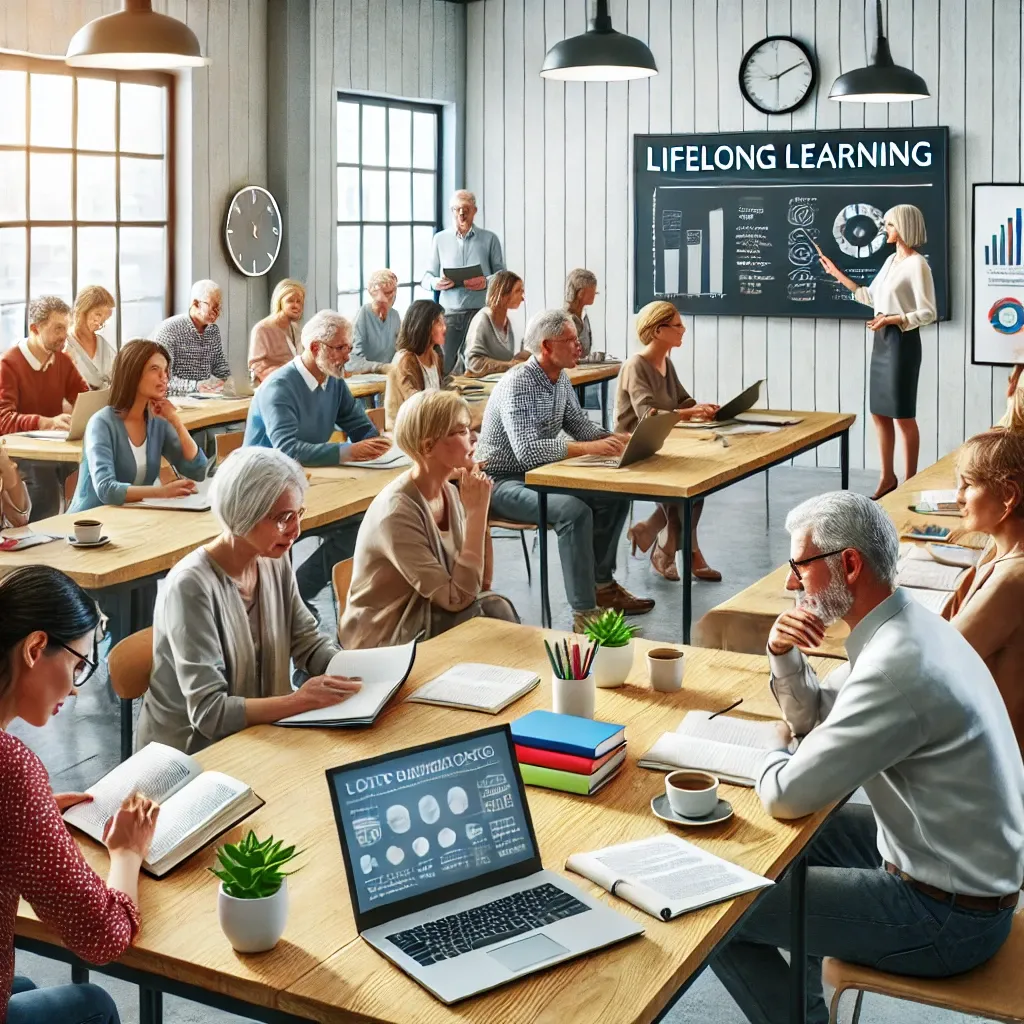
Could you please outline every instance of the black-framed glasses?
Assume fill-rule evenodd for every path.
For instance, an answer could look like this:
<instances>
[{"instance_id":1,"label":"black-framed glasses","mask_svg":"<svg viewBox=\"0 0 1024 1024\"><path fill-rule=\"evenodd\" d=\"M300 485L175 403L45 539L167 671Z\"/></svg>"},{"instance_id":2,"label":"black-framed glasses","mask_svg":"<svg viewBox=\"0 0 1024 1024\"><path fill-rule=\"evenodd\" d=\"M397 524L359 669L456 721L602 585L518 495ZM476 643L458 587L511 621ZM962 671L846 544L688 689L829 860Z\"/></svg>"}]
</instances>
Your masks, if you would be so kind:
<instances>
[{"instance_id":1,"label":"black-framed glasses","mask_svg":"<svg viewBox=\"0 0 1024 1024\"><path fill-rule=\"evenodd\" d=\"M803 579L799 568L815 561L825 559L834 555L840 554L847 549L844 548L798 560L790 559L788 561L792 571L798 580Z\"/></svg>"},{"instance_id":2,"label":"black-framed glasses","mask_svg":"<svg viewBox=\"0 0 1024 1024\"><path fill-rule=\"evenodd\" d=\"M94 639L93 652L93 658L87 657L67 644L56 640L57 645L81 660L74 670L72 685L77 688L83 685L96 671L98 667L98 639Z\"/></svg>"}]
</instances>

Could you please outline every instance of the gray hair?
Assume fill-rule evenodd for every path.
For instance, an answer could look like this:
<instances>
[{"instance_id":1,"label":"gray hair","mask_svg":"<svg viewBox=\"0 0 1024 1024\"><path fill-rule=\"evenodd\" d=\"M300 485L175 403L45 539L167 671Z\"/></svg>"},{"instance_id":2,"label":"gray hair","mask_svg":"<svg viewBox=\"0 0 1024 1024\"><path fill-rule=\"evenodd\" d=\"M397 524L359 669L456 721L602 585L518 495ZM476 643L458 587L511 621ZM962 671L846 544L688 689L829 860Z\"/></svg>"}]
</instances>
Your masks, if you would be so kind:
<instances>
[{"instance_id":1,"label":"gray hair","mask_svg":"<svg viewBox=\"0 0 1024 1024\"><path fill-rule=\"evenodd\" d=\"M208 301L213 295L222 295L222 289L216 282L210 279L203 279L193 283L190 294L190 304L199 302Z\"/></svg>"},{"instance_id":2,"label":"gray hair","mask_svg":"<svg viewBox=\"0 0 1024 1024\"><path fill-rule=\"evenodd\" d=\"M304 326L301 333L301 340L304 348L308 349L312 343L330 343L339 332L351 338L352 325L345 317L333 310L320 310Z\"/></svg>"},{"instance_id":3,"label":"gray hair","mask_svg":"<svg viewBox=\"0 0 1024 1024\"><path fill-rule=\"evenodd\" d=\"M536 314L531 319L526 328L523 343L523 348L535 355L541 354L543 341L559 337L568 323L575 330L571 315L562 309L549 309Z\"/></svg>"},{"instance_id":4,"label":"gray hair","mask_svg":"<svg viewBox=\"0 0 1024 1024\"><path fill-rule=\"evenodd\" d=\"M900 204L888 209L884 215L884 220L891 220L899 236L908 247L915 248L925 243L927 239L925 219L923 213L918 207L908 204Z\"/></svg>"},{"instance_id":5,"label":"gray hair","mask_svg":"<svg viewBox=\"0 0 1024 1024\"><path fill-rule=\"evenodd\" d=\"M598 283L596 275L587 269L583 268L576 268L569 272L566 278L564 299L567 306L572 305L576 300L580 292L586 288L592 287L596 288Z\"/></svg>"},{"instance_id":6,"label":"gray hair","mask_svg":"<svg viewBox=\"0 0 1024 1024\"><path fill-rule=\"evenodd\" d=\"M46 295L34 299L29 302L27 309L28 325L40 327L48 321L52 314L71 314L71 307L62 299L56 296Z\"/></svg>"},{"instance_id":7,"label":"gray hair","mask_svg":"<svg viewBox=\"0 0 1024 1024\"><path fill-rule=\"evenodd\" d=\"M455 203L460 200L466 201L470 203L475 207L477 206L476 196L473 192L463 189L459 189L453 193L449 201L450 205Z\"/></svg>"},{"instance_id":8,"label":"gray hair","mask_svg":"<svg viewBox=\"0 0 1024 1024\"><path fill-rule=\"evenodd\" d=\"M226 459L213 478L210 494L212 511L222 528L236 536L245 536L268 514L286 489L293 488L298 491L301 499L306 493L308 482L300 465L280 450L254 446L238 448Z\"/></svg>"},{"instance_id":9,"label":"gray hair","mask_svg":"<svg viewBox=\"0 0 1024 1024\"><path fill-rule=\"evenodd\" d=\"M397 287L398 277L391 269L381 269L373 272L369 277L366 287L368 292L372 292L373 290L389 283L394 283Z\"/></svg>"},{"instance_id":10,"label":"gray hair","mask_svg":"<svg viewBox=\"0 0 1024 1024\"><path fill-rule=\"evenodd\" d=\"M857 550L878 580L890 586L895 586L899 548L899 537L895 526L886 512L875 502L866 496L848 491L831 491L806 500L790 511L786 519L785 528L791 534L808 531L812 542L822 553L850 548Z\"/></svg>"}]
</instances>

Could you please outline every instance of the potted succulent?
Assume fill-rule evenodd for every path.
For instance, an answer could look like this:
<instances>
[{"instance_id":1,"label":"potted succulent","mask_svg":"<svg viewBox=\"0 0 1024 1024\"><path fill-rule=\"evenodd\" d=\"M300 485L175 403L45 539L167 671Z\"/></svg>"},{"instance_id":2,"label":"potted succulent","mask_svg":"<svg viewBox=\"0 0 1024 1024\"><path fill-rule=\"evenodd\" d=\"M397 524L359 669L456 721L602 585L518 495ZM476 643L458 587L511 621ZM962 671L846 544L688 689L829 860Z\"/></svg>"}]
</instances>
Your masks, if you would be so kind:
<instances>
[{"instance_id":1,"label":"potted succulent","mask_svg":"<svg viewBox=\"0 0 1024 1024\"><path fill-rule=\"evenodd\" d=\"M596 686L602 688L621 687L632 668L634 653L633 639L638 628L627 623L621 611L609 609L593 619L584 627L589 640L601 643L594 657L593 671Z\"/></svg>"},{"instance_id":2,"label":"potted succulent","mask_svg":"<svg viewBox=\"0 0 1024 1024\"><path fill-rule=\"evenodd\" d=\"M249 953L269 950L279 941L285 929L288 908L287 887L287 872L281 870L298 855L294 846L283 846L283 842L271 836L261 842L251 830L239 844L226 844L215 851L220 867L210 867L211 872L220 879L218 898L218 916L223 931L236 951Z\"/></svg>"}]
</instances>

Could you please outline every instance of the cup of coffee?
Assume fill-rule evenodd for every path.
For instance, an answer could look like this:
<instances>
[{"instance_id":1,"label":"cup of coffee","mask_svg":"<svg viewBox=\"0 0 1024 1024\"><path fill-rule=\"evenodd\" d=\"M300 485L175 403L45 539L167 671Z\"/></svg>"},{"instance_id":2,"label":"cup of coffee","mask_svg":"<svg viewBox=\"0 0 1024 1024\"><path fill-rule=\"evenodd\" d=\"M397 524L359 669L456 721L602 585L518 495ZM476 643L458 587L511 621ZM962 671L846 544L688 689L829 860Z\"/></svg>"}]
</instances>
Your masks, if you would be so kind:
<instances>
[{"instance_id":1,"label":"cup of coffee","mask_svg":"<svg viewBox=\"0 0 1024 1024\"><path fill-rule=\"evenodd\" d=\"M584 718L593 719L595 711L595 682L593 673L582 679L563 679L553 676L552 680L553 702L552 709L557 714L565 714Z\"/></svg>"},{"instance_id":2,"label":"cup of coffee","mask_svg":"<svg viewBox=\"0 0 1024 1024\"><path fill-rule=\"evenodd\" d=\"M711 814L717 807L719 779L710 773L692 770L678 770L667 774L665 781L666 795L670 806L675 813L686 818L703 818Z\"/></svg>"},{"instance_id":3,"label":"cup of coffee","mask_svg":"<svg viewBox=\"0 0 1024 1024\"><path fill-rule=\"evenodd\" d=\"M80 543L94 543L100 540L102 532L102 524L100 521L91 519L81 519L73 522L73 530L76 541Z\"/></svg>"},{"instance_id":4,"label":"cup of coffee","mask_svg":"<svg viewBox=\"0 0 1024 1024\"><path fill-rule=\"evenodd\" d=\"M685 666L685 657L683 651L673 648L656 648L649 651L646 656L649 678L653 689L662 692L672 692L681 689Z\"/></svg>"}]
</instances>

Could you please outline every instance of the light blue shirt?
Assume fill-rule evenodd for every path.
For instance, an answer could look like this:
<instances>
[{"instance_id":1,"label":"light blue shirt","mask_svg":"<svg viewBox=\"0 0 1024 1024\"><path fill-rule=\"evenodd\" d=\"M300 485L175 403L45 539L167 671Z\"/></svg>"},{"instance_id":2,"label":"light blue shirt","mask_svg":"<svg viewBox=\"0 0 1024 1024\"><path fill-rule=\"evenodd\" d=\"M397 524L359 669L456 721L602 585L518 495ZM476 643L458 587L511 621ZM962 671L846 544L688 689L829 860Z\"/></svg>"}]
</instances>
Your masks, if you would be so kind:
<instances>
[{"instance_id":1,"label":"light blue shirt","mask_svg":"<svg viewBox=\"0 0 1024 1024\"><path fill-rule=\"evenodd\" d=\"M435 291L442 269L480 265L484 275L489 280L497 272L505 269L501 245L495 234L474 225L465 236L461 236L453 229L446 229L436 233L433 238L429 262L421 283L426 291ZM473 290L458 286L439 292L439 302L445 310L456 311L481 309L485 304L487 289Z\"/></svg>"},{"instance_id":2,"label":"light blue shirt","mask_svg":"<svg viewBox=\"0 0 1024 1024\"><path fill-rule=\"evenodd\" d=\"M370 372L386 372L395 354L395 346L402 320L394 308L389 309L387 317L383 322L376 313L372 303L366 303L361 307L354 320L352 349L347 368L351 373Z\"/></svg>"}]
</instances>

